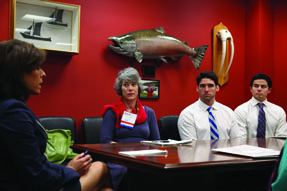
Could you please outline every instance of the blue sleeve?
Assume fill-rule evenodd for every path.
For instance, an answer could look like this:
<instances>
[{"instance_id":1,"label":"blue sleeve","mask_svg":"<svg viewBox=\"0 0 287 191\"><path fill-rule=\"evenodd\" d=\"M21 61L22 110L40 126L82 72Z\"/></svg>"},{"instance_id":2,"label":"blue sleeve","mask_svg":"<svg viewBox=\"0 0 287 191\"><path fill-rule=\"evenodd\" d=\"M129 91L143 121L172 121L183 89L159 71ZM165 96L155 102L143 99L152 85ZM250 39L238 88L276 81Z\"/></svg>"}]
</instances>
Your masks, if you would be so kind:
<instances>
[{"instance_id":1,"label":"blue sleeve","mask_svg":"<svg viewBox=\"0 0 287 191\"><path fill-rule=\"evenodd\" d=\"M108 109L105 113L103 117L103 121L101 127L101 134L100 139L101 143L109 143L113 141L113 139L114 131L117 119L116 118L116 114L110 109Z\"/></svg>"},{"instance_id":2,"label":"blue sleeve","mask_svg":"<svg viewBox=\"0 0 287 191\"><path fill-rule=\"evenodd\" d=\"M7 167L3 167L4 173L1 169L3 176L13 176L13 180L18 178L19 184L23 186L23 190L34 190L51 191L58 190L64 186L67 183L71 181L79 182L80 175L72 169L61 165L56 165L48 162L44 153L46 146L46 142L45 131L40 128L36 121L36 117L24 103L17 103L10 106L1 116L0 121L1 146L6 152L6 157L1 157L1 164L3 164ZM2 180L2 174L0 177Z\"/></svg>"},{"instance_id":3,"label":"blue sleeve","mask_svg":"<svg viewBox=\"0 0 287 191\"><path fill-rule=\"evenodd\" d=\"M158 128L156 116L154 112L151 108L145 107L147 116L148 124L149 124L150 134L149 140L160 140L159 128Z\"/></svg>"}]
</instances>

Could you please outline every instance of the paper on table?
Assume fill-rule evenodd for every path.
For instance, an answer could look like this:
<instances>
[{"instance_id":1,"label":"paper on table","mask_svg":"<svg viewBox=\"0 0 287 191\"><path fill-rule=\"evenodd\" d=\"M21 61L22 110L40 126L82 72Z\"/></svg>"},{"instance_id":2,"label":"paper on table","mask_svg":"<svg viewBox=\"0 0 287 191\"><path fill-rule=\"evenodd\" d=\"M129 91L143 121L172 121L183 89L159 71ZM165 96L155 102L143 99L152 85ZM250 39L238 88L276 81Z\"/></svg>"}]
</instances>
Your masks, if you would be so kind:
<instances>
[{"instance_id":1,"label":"paper on table","mask_svg":"<svg viewBox=\"0 0 287 191\"><path fill-rule=\"evenodd\" d=\"M170 139L166 140L157 140L145 141L141 141L141 143L151 144L154 145L167 146L171 146L182 145L192 143L192 140L183 140L179 141Z\"/></svg>"},{"instance_id":2,"label":"paper on table","mask_svg":"<svg viewBox=\"0 0 287 191\"><path fill-rule=\"evenodd\" d=\"M280 151L275 151L277 150L263 148L249 145L241 145L237 146L225 148L222 148L212 149L212 151L238 155L251 157L254 158L269 158L278 157L278 156L280 153Z\"/></svg>"},{"instance_id":3,"label":"paper on table","mask_svg":"<svg viewBox=\"0 0 287 191\"><path fill-rule=\"evenodd\" d=\"M122 155L135 156L145 156L160 155L167 155L168 153L168 151L166 150L151 149L149 150L145 150L129 151L122 151L118 153Z\"/></svg>"}]
</instances>

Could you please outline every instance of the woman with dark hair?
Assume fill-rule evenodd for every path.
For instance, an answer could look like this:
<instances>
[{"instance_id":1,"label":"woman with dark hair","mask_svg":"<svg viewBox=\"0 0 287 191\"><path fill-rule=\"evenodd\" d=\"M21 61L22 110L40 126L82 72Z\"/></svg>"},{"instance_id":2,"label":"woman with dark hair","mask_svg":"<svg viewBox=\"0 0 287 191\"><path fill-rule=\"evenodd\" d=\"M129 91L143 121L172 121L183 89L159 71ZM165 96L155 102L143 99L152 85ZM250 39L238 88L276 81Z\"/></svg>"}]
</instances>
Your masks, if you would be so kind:
<instances>
[{"instance_id":1,"label":"woman with dark hair","mask_svg":"<svg viewBox=\"0 0 287 191\"><path fill-rule=\"evenodd\" d=\"M114 90L121 98L119 102L115 104L109 105L105 105L101 115L103 115L103 122L101 128L101 143L116 143L139 142L143 140L159 140L160 138L156 117L154 111L150 108L142 105L138 97L138 96L143 89L142 86L142 81L136 69L129 67L119 72L114 85ZM123 178L127 171L127 168L116 164L108 163L108 165L112 180L113 184L115 190L117 190Z\"/></svg>"},{"instance_id":2,"label":"woman with dark hair","mask_svg":"<svg viewBox=\"0 0 287 191\"><path fill-rule=\"evenodd\" d=\"M84 156L84 153L79 154L73 159L66 166L54 164L48 161L44 153L46 148L47 140L47 135L45 130L29 107L24 103L29 99L30 95L40 95L41 85L46 74L41 67L45 59L45 51L39 49L29 43L17 40L9 40L0 43L0 145L2 154L0 158L1 167L0 186L0 191L71 191L94 191L104 189L109 190L110 181L106 164L99 162L92 163L91 155Z\"/></svg>"}]
</instances>

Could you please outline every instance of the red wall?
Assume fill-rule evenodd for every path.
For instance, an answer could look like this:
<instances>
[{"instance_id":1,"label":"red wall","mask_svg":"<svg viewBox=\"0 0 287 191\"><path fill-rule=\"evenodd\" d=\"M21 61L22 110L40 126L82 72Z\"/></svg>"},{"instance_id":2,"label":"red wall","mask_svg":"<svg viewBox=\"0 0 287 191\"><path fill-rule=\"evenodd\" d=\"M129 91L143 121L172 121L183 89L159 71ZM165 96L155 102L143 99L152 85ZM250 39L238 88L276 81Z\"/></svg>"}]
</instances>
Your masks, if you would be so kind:
<instances>
[{"instance_id":1,"label":"red wall","mask_svg":"<svg viewBox=\"0 0 287 191\"><path fill-rule=\"evenodd\" d=\"M1 25L0 23L1 28L0 33L0 41L7 40L9 37L9 0L3 0L5 1L1 1L0 15L2 19L1 20Z\"/></svg>"},{"instance_id":2,"label":"red wall","mask_svg":"<svg viewBox=\"0 0 287 191\"><path fill-rule=\"evenodd\" d=\"M245 60L246 67L245 72L245 78L248 80L244 83L246 84L245 93L247 100L251 96L249 84L250 80L254 74L261 72L268 74L273 80L274 76L274 67L273 63L274 59L273 44L274 40L273 38L274 34L273 23L273 4L271 0L259 0L257 1L247 1L246 8L246 23L245 40L246 44L245 55L246 55ZM268 97L269 100L274 100L274 94L270 94ZM268 49L272 50L266 54Z\"/></svg>"},{"instance_id":3,"label":"red wall","mask_svg":"<svg viewBox=\"0 0 287 191\"><path fill-rule=\"evenodd\" d=\"M274 46L273 50L268 48L264 51L266 56L269 55L269 52L274 54L274 63L270 64L273 65L274 69L274 82L273 88L274 102L281 105L285 110L286 112L287 106L286 108L287 104L286 94L287 92L284 86L285 86L286 79L287 63L287 58L286 54L287 50L286 46L287 44L287 21L286 23L287 15L287 2L284 0L276 0L276 3L274 9Z\"/></svg>"},{"instance_id":4,"label":"red wall","mask_svg":"<svg viewBox=\"0 0 287 191\"><path fill-rule=\"evenodd\" d=\"M108 49L107 45L112 43L106 39L110 36L119 35L136 30L156 28L160 26L164 27L166 33L188 42L191 47L199 46L205 44L210 45L199 71L195 69L189 58L185 56L177 63L163 63L156 71L155 79L160 79L160 98L156 100L142 100L143 104L152 107L155 111L158 119L164 115L179 114L185 107L198 99L195 78L202 71L212 69L212 28L221 22L228 27L234 39L235 49L235 57L230 71L229 82L220 91L217 95L216 100L229 106L233 109L251 97L248 85L252 75L260 71L268 73L273 79L275 86L270 98L281 105L285 102L280 82L284 80L283 69L287 66L282 66L286 60L281 43L282 38L287 41L285 33L286 25L286 3L282 0L278 0L273 6L272 0L256 0L251 2L242 0L206 0L198 1L180 0L176 1L168 0L148 0L144 1L124 0L99 0L95 1L61 0L61 2L81 5L80 42L80 54L72 56L49 54L44 69L47 74L40 96L32 96L28 104L38 116L54 115L59 116L71 116L75 119L79 128L82 118L89 116L99 116L103 105L117 102L119 98L113 90L114 81L118 71L129 66L127 58L117 54ZM0 10L1 22L0 41L8 39L8 0L2 0ZM145 61L141 64L135 63L134 67L141 73L141 65L155 65L153 61Z\"/></svg>"},{"instance_id":5,"label":"red wall","mask_svg":"<svg viewBox=\"0 0 287 191\"><path fill-rule=\"evenodd\" d=\"M245 77L249 80L255 73L262 72L269 74L273 81L272 93L268 95L268 100L277 104L283 107L286 112L287 99L285 95L287 92L282 86L286 80L286 72L287 68L286 63L287 63L286 50L287 39L286 35L287 25L286 21L287 17L287 2L283 0L278 0L274 1L270 0L259 0L255 1L246 1L246 26L245 37L246 35L245 44L246 42L245 57ZM249 81L246 82L245 96L247 99L250 94L248 85Z\"/></svg>"}]
</instances>

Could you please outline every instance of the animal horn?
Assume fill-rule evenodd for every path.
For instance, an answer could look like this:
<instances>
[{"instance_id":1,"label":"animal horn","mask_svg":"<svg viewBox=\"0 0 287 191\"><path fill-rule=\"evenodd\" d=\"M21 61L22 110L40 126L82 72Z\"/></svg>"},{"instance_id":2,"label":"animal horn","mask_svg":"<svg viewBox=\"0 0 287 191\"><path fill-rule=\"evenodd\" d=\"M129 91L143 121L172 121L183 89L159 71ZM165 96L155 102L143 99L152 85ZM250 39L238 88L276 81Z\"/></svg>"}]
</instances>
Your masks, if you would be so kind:
<instances>
[{"instance_id":1,"label":"animal horn","mask_svg":"<svg viewBox=\"0 0 287 191\"><path fill-rule=\"evenodd\" d=\"M226 40L222 40L222 56L220 68L219 73L219 75L221 75L222 69L224 64L226 52Z\"/></svg>"},{"instance_id":2,"label":"animal horn","mask_svg":"<svg viewBox=\"0 0 287 191\"><path fill-rule=\"evenodd\" d=\"M228 30L224 29L223 29L219 31L217 35L218 38L221 39L222 43L222 56L220 68L219 73L220 76L223 68L223 67L225 59L226 53L226 40L228 40L230 41L231 51L231 56L230 61L228 67L228 68L225 73L224 77L226 76L231 66L233 60L234 54L234 48L233 39L231 34Z\"/></svg>"},{"instance_id":3,"label":"animal horn","mask_svg":"<svg viewBox=\"0 0 287 191\"><path fill-rule=\"evenodd\" d=\"M228 68L225 73L224 77L226 77L226 76L228 73L232 63L234 56L234 47L233 38L232 37L228 40L230 40L231 52L231 56L230 61L228 67Z\"/></svg>"}]
</instances>

